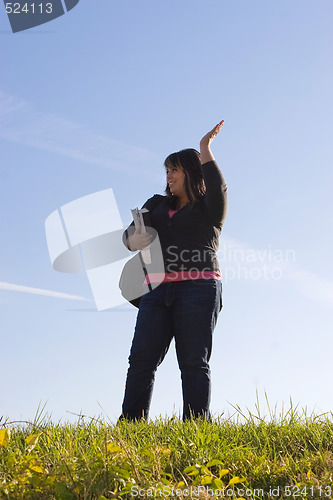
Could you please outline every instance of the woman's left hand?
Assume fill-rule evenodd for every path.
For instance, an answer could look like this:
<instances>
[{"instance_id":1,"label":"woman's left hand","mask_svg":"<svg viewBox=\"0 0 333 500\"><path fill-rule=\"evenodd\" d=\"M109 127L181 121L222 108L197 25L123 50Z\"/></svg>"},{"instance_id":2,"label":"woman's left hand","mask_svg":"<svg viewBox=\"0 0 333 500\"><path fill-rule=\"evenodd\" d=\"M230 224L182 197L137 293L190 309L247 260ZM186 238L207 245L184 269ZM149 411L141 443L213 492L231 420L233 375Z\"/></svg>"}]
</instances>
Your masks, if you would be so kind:
<instances>
[{"instance_id":1,"label":"woman's left hand","mask_svg":"<svg viewBox=\"0 0 333 500\"><path fill-rule=\"evenodd\" d=\"M212 141L218 134L222 128L223 124L224 124L224 120L223 120L220 122L209 132L201 139L200 144L201 148L204 147L209 147L209 146Z\"/></svg>"}]
</instances>

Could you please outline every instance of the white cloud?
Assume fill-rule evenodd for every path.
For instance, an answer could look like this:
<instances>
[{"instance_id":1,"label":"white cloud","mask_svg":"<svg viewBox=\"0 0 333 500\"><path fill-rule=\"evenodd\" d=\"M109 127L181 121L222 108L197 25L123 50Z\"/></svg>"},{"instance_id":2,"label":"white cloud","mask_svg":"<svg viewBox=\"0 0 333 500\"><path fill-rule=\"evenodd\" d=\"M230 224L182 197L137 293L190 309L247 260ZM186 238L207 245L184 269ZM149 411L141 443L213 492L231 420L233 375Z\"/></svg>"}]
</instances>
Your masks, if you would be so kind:
<instances>
[{"instance_id":1,"label":"white cloud","mask_svg":"<svg viewBox=\"0 0 333 500\"><path fill-rule=\"evenodd\" d=\"M155 158L153 153L143 148L135 147L96 133L88 128L78 123L57 115L42 112L36 109L32 103L18 99L0 90L0 137L7 140L45 150L88 163L109 168L119 168L131 170L131 166Z\"/></svg>"},{"instance_id":2,"label":"white cloud","mask_svg":"<svg viewBox=\"0 0 333 500\"><path fill-rule=\"evenodd\" d=\"M287 275L288 279L296 284L300 292L304 295L332 306L333 304L333 283L330 281L312 272L299 269L289 269Z\"/></svg>"},{"instance_id":3,"label":"white cloud","mask_svg":"<svg viewBox=\"0 0 333 500\"><path fill-rule=\"evenodd\" d=\"M4 282L0 282L0 290L3 290L15 292L20 292L39 295L57 298L72 300L87 301L92 302L92 300L84 297L48 290L37 288L20 285L9 283Z\"/></svg>"}]
</instances>

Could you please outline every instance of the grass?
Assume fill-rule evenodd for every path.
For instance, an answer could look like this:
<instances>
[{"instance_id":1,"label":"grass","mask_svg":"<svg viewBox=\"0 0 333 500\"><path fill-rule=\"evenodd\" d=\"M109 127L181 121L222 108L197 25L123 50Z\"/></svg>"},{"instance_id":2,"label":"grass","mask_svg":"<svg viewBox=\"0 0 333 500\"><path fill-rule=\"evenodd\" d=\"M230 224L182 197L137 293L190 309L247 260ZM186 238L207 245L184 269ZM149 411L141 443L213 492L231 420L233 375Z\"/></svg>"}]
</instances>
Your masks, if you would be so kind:
<instances>
[{"instance_id":1,"label":"grass","mask_svg":"<svg viewBox=\"0 0 333 500\"><path fill-rule=\"evenodd\" d=\"M153 422L130 422L122 421L115 425L100 419L78 416L77 424L53 423L38 413L33 423L0 421L0 499L77 499L178 498L287 499L333 498L333 413L307 416L305 411L300 412L291 405L288 411L278 417L270 411L269 417L243 413L239 407L231 418L219 417L210 422L196 419L184 423L177 417L159 419Z\"/></svg>"}]
</instances>

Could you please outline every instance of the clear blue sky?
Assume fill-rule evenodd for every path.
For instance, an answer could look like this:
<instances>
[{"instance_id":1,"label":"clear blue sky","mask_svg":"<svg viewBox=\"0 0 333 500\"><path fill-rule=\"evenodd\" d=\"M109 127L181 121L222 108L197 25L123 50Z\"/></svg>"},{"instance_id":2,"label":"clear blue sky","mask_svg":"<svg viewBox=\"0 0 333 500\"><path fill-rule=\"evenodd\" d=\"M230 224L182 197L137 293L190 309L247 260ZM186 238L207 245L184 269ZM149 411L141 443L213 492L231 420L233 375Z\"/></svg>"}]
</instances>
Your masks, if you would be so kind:
<instances>
[{"instance_id":1,"label":"clear blue sky","mask_svg":"<svg viewBox=\"0 0 333 500\"><path fill-rule=\"evenodd\" d=\"M163 159L170 153L184 147L198 147L201 136L223 118L226 124L212 148L229 186L229 214L222 233L220 259L223 276L224 307L216 330L211 364L213 376L212 411L216 414L233 411L231 404L254 409L257 390L263 402L265 390L272 405L288 406L290 401L317 412L332 410L333 397L328 385L333 377L331 354L333 348L332 125L332 39L333 3L329 0L245 0L138 1L82 0L72 11L45 25L13 35L4 8L0 3L1 72L0 87L1 192L0 301L1 316L0 413L12 419L32 419L41 400L54 420L76 420L68 411L95 416L104 411L114 422L120 412L130 346L135 322L135 309L123 308L97 313L91 304L74 298L78 296L93 299L86 275L63 274L52 270L43 226L49 214L67 202L112 186L124 224L130 222L130 209L164 190ZM158 370L150 417L178 412L181 407L180 377L172 344L168 357Z\"/></svg>"}]
</instances>

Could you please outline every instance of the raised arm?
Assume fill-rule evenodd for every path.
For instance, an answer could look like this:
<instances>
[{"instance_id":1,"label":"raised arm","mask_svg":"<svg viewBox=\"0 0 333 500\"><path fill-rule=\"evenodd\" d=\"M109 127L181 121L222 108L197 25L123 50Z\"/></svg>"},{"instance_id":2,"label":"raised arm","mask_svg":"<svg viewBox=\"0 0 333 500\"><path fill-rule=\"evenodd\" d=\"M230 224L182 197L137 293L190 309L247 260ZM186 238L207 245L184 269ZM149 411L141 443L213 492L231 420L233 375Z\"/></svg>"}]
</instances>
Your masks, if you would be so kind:
<instances>
[{"instance_id":1,"label":"raised arm","mask_svg":"<svg viewBox=\"0 0 333 500\"><path fill-rule=\"evenodd\" d=\"M224 120L222 120L209 132L200 140L200 156L202 167L202 171L206 188L205 203L211 218L216 227L222 228L227 215L228 206L227 195L227 188L225 180L221 171L217 164L213 155L210 149L210 145L213 140L221 130L224 122Z\"/></svg>"}]
</instances>

